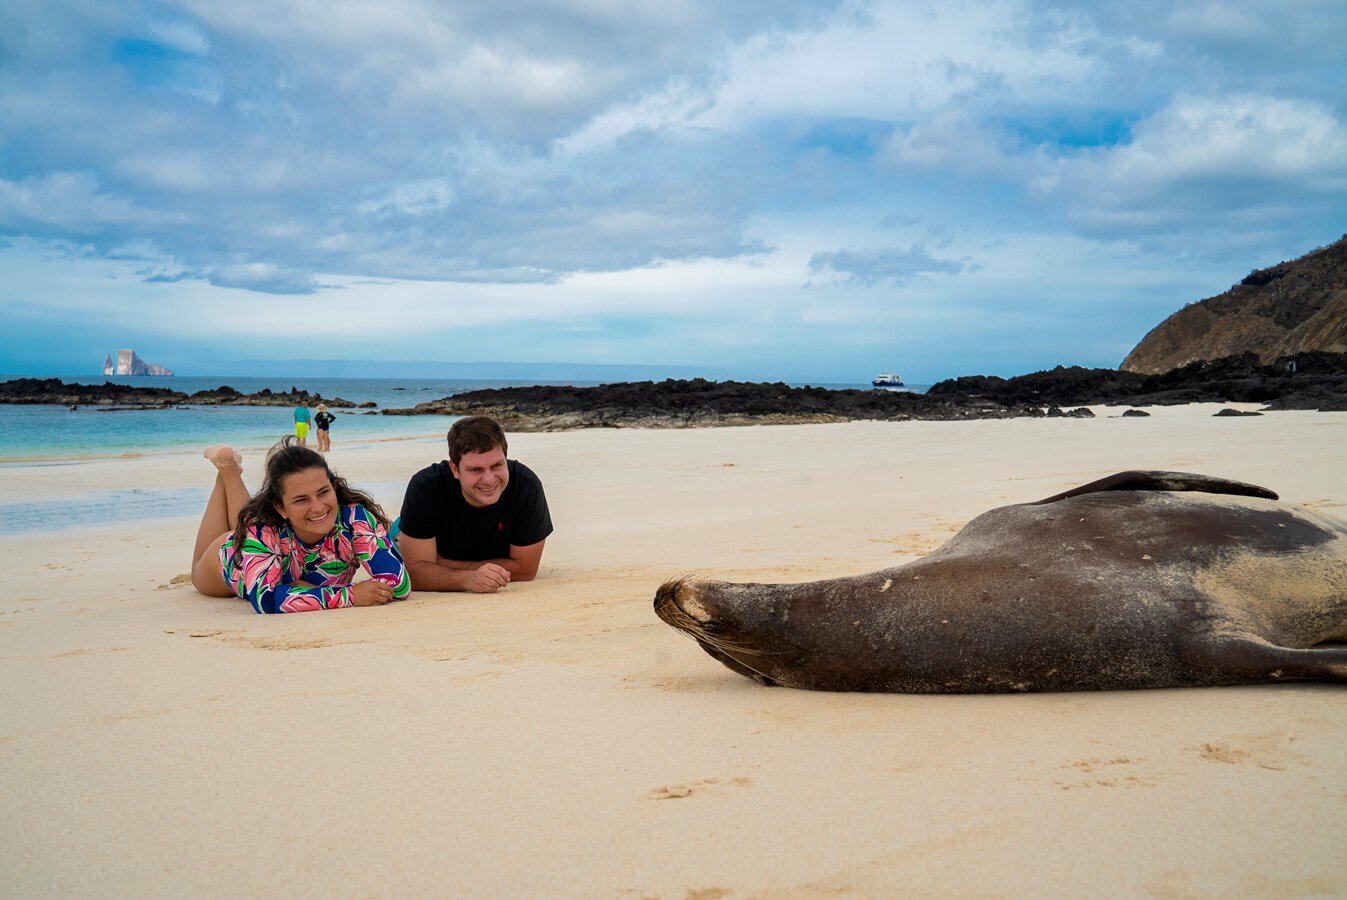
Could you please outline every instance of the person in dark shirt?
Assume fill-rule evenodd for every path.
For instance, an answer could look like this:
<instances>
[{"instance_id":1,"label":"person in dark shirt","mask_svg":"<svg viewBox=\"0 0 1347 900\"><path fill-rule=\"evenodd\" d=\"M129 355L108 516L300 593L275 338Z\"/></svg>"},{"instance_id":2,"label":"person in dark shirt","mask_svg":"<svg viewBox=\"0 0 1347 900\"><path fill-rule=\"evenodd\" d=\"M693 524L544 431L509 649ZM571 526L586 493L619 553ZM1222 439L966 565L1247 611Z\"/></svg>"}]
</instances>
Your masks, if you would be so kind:
<instances>
[{"instance_id":1,"label":"person in dark shirt","mask_svg":"<svg viewBox=\"0 0 1347 900\"><path fill-rule=\"evenodd\" d=\"M331 450L329 429L335 417L329 412L326 403L320 403L317 407L317 413L312 420L316 428L317 442L317 451L326 453Z\"/></svg>"},{"instance_id":2,"label":"person in dark shirt","mask_svg":"<svg viewBox=\"0 0 1347 900\"><path fill-rule=\"evenodd\" d=\"M475 415L455 422L447 436L449 459L432 465L416 473L409 482L402 507L398 545L411 579L413 590L492 593L514 581L532 581L538 570L545 542L553 528L541 481L526 465L506 458L507 444L501 425L489 418Z\"/></svg>"}]
</instances>

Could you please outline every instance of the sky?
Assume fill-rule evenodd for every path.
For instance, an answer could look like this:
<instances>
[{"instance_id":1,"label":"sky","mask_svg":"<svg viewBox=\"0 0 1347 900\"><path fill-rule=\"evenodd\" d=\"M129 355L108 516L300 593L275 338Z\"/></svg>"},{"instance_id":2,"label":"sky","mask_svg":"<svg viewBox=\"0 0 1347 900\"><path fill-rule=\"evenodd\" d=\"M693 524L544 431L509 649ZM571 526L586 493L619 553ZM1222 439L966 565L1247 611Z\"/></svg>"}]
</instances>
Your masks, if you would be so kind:
<instances>
[{"instance_id":1,"label":"sky","mask_svg":"<svg viewBox=\"0 0 1347 900\"><path fill-rule=\"evenodd\" d=\"M96 373L105 355L125 346L182 374L434 375L484 362L492 377L544 363L601 371L856 383L888 369L917 384L963 374L1011 375L1060 365L1115 366L1150 329L1183 305L1224 291L1249 272L1336 241L1347 228L1347 7L1339 0L1090 3L641 0L188 0L179 3L5 0L0 22L0 373Z\"/></svg>"}]
</instances>

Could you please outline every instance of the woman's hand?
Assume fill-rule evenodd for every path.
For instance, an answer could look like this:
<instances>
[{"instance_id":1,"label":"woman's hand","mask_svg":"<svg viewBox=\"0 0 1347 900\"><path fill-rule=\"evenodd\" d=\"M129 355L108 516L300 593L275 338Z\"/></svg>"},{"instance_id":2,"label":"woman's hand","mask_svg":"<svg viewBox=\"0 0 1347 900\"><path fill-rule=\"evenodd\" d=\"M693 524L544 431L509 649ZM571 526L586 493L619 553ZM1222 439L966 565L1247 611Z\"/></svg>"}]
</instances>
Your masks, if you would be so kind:
<instances>
[{"instance_id":1,"label":"woman's hand","mask_svg":"<svg viewBox=\"0 0 1347 900\"><path fill-rule=\"evenodd\" d=\"M350 591L351 602L353 606L361 607L385 604L393 599L393 589L382 581L374 580L367 580L351 586Z\"/></svg>"}]
</instances>

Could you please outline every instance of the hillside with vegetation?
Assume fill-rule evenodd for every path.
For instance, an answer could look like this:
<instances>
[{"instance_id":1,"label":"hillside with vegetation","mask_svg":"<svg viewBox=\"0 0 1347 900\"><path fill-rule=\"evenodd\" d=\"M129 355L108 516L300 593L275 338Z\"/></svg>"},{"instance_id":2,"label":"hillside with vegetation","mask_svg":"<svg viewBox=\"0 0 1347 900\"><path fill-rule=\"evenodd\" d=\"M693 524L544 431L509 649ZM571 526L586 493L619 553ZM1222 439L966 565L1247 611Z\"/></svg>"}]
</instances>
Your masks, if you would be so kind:
<instances>
[{"instance_id":1,"label":"hillside with vegetation","mask_svg":"<svg viewBox=\"0 0 1347 900\"><path fill-rule=\"evenodd\" d=\"M1141 374L1161 374L1192 363L1254 353L1263 364L1313 351L1339 354L1347 352L1347 234L1341 240L1296 259L1254 271L1225 293L1190 304L1161 322L1127 355L1120 368Z\"/></svg>"}]
</instances>

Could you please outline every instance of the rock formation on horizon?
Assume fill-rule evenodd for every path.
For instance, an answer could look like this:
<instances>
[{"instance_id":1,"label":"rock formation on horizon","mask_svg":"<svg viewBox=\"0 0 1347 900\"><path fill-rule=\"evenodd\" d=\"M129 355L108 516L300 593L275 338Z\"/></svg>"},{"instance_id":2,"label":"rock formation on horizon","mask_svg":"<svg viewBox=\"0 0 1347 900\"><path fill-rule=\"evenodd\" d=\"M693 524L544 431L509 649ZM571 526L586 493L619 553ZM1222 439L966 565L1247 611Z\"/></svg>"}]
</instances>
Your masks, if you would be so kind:
<instances>
[{"instance_id":1,"label":"rock formation on horizon","mask_svg":"<svg viewBox=\"0 0 1347 900\"><path fill-rule=\"evenodd\" d=\"M1347 353L1347 234L1336 242L1291 261L1254 271L1225 293L1190 304L1173 314L1151 330L1123 361L1120 369L1141 374L1161 374L1197 361L1210 361L1252 352L1266 365L1282 358L1312 351Z\"/></svg>"},{"instance_id":2,"label":"rock formation on horizon","mask_svg":"<svg viewBox=\"0 0 1347 900\"><path fill-rule=\"evenodd\" d=\"M174 374L171 370L157 364L147 363L138 356L133 349L118 349L115 369L111 355L106 356L103 371L103 375L164 376L170 376Z\"/></svg>"}]
</instances>

